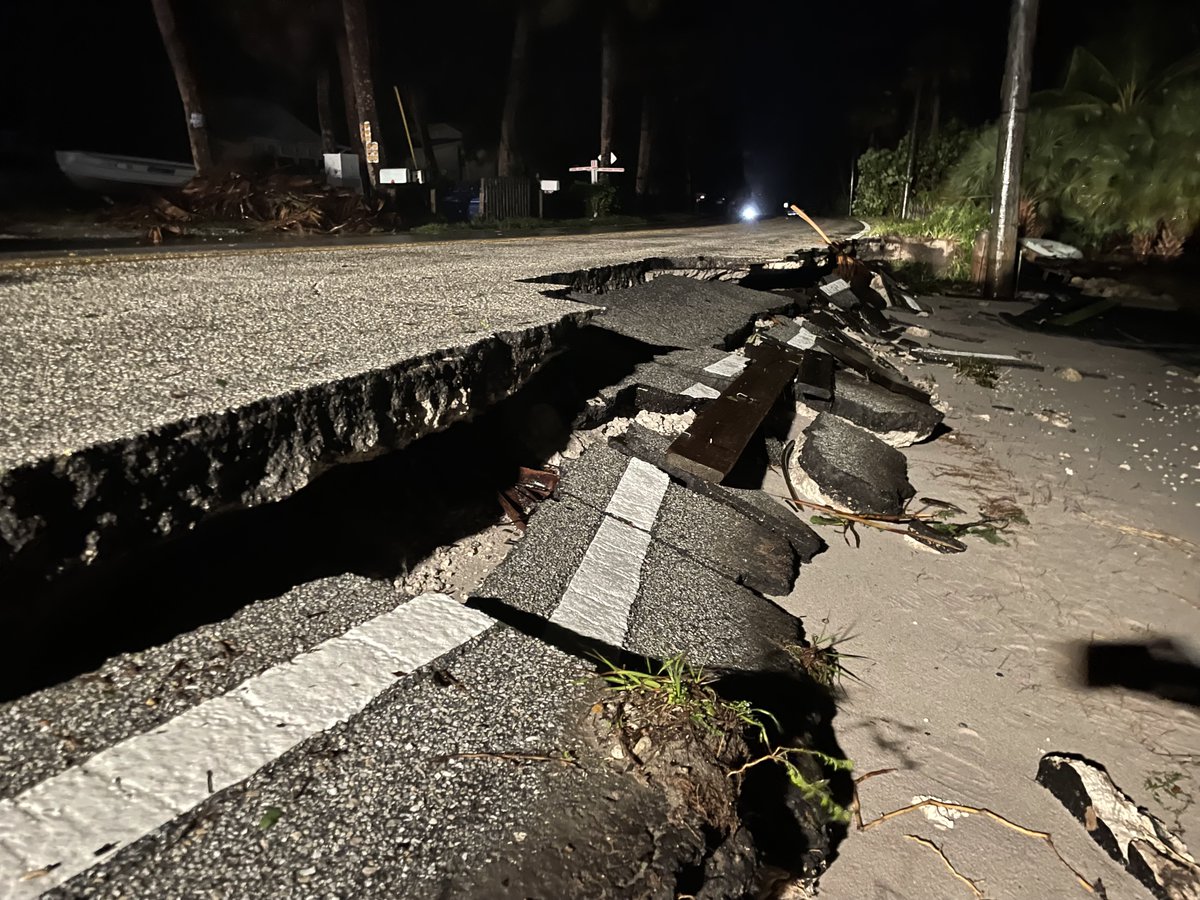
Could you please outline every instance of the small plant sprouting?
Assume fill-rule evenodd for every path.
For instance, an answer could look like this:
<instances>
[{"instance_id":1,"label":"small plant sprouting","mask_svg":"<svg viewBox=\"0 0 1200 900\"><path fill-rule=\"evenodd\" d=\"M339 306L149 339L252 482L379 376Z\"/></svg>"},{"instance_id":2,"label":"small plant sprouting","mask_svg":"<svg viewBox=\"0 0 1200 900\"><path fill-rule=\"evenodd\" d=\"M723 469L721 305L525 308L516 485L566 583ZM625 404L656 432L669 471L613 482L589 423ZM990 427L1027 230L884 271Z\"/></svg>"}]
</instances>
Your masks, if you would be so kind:
<instances>
[{"instance_id":1,"label":"small plant sprouting","mask_svg":"<svg viewBox=\"0 0 1200 900\"><path fill-rule=\"evenodd\" d=\"M821 686L829 690L840 685L843 675L861 681L845 664L845 659L859 659L863 657L845 653L838 648L852 637L847 634L826 635L823 633L813 638L808 644L788 644L783 647L806 674Z\"/></svg>"},{"instance_id":2,"label":"small plant sprouting","mask_svg":"<svg viewBox=\"0 0 1200 900\"><path fill-rule=\"evenodd\" d=\"M955 361L954 366L958 374L973 381L978 385L987 389L996 389L999 379L998 369L991 363L983 360L973 359L961 359Z\"/></svg>"},{"instance_id":3,"label":"small plant sprouting","mask_svg":"<svg viewBox=\"0 0 1200 900\"><path fill-rule=\"evenodd\" d=\"M716 679L699 667L692 666L682 653L666 659L655 669L640 670L619 668L603 657L598 657L609 668L601 674L611 689L618 692L638 694L665 709L682 711L694 723L713 733L723 733L735 729L750 732L767 752L727 774L734 777L763 762L773 762L783 767L789 780L809 802L817 806L835 821L849 822L850 812L832 797L827 778L809 779L795 761L802 756L812 757L833 771L850 771L854 767L852 761L834 757L815 749L773 744L767 727L768 723L779 729L778 719L769 711L754 707L746 700L731 701L721 697L712 686Z\"/></svg>"},{"instance_id":4,"label":"small plant sprouting","mask_svg":"<svg viewBox=\"0 0 1200 900\"><path fill-rule=\"evenodd\" d=\"M775 762L783 767L791 784L797 788L808 802L815 804L835 821L846 824L851 820L849 811L834 800L830 791L828 779L810 780L797 765L795 758L806 756L813 758L833 771L853 771L853 762L848 759L834 757L815 749L798 747L778 746L766 754L751 760L740 768L729 773L731 777L745 773L749 769L763 762Z\"/></svg>"},{"instance_id":5,"label":"small plant sprouting","mask_svg":"<svg viewBox=\"0 0 1200 900\"><path fill-rule=\"evenodd\" d=\"M609 668L603 675L612 690L620 692L640 692L649 697L657 697L660 705L686 713L694 723L712 732L720 732L722 723L731 719L754 731L765 745L770 742L765 723L770 721L778 728L778 722L770 712L752 707L747 701L730 701L720 697L711 685L716 680L702 669L688 663L684 654L678 654L665 660L656 671L618 668L602 656L598 658Z\"/></svg>"}]
</instances>

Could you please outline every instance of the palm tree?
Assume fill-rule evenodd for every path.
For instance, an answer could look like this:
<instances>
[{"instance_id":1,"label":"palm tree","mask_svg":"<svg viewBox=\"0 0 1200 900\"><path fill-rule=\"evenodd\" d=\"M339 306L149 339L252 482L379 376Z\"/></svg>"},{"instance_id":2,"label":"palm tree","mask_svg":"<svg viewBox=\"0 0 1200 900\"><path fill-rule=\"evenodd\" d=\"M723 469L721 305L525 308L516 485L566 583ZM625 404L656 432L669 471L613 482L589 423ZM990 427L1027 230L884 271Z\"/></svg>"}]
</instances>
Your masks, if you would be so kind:
<instances>
[{"instance_id":1,"label":"palm tree","mask_svg":"<svg viewBox=\"0 0 1200 900\"><path fill-rule=\"evenodd\" d=\"M198 174L205 174L211 168L213 161L206 119L194 71L178 29L171 0L151 0L153 11L175 78L184 109L193 162Z\"/></svg>"},{"instance_id":2,"label":"palm tree","mask_svg":"<svg viewBox=\"0 0 1200 900\"><path fill-rule=\"evenodd\" d=\"M1195 52L1156 70L1145 57L1131 52L1111 66L1083 47L1075 49L1063 88L1038 95L1040 104L1072 119L1083 145L1072 144L1076 152L1066 158L1076 176L1063 187L1063 206L1077 218L1088 217L1112 233L1128 233L1136 256L1177 256L1200 218L1200 198L1197 194L1196 169L1200 151L1200 52Z\"/></svg>"}]
</instances>

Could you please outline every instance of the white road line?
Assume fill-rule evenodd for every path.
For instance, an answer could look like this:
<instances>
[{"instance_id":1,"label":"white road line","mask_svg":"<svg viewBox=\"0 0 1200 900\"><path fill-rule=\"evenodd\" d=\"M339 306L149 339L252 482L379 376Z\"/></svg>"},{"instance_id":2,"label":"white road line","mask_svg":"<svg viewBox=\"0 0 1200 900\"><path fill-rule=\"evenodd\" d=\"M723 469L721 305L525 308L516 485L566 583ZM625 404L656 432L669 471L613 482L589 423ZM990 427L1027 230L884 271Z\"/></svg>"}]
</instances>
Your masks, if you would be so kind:
<instances>
[{"instance_id":1,"label":"white road line","mask_svg":"<svg viewBox=\"0 0 1200 900\"><path fill-rule=\"evenodd\" d=\"M729 355L706 367L703 371L726 377L733 377L738 375L745 369L749 362L748 357L735 353Z\"/></svg>"},{"instance_id":2,"label":"white road line","mask_svg":"<svg viewBox=\"0 0 1200 900\"><path fill-rule=\"evenodd\" d=\"M851 241L860 239L870 233L871 229L871 225L862 220L857 220L863 225L862 229L849 238Z\"/></svg>"},{"instance_id":3,"label":"white road line","mask_svg":"<svg viewBox=\"0 0 1200 900\"><path fill-rule=\"evenodd\" d=\"M441 594L424 594L245 682L227 693L200 704L154 730L126 740L0 804L0 900L25 900L61 884L205 800L211 793L241 781L304 740L350 717L399 679L487 630L495 622L489 617ZM30 875L53 865L49 872L34 877Z\"/></svg>"},{"instance_id":4,"label":"white road line","mask_svg":"<svg viewBox=\"0 0 1200 900\"><path fill-rule=\"evenodd\" d=\"M651 538L650 533L669 483L667 474L640 459L631 459L606 508L606 515L550 620L585 636L595 638L616 646L623 644L628 628L628 619L639 590L641 569Z\"/></svg>"}]
</instances>

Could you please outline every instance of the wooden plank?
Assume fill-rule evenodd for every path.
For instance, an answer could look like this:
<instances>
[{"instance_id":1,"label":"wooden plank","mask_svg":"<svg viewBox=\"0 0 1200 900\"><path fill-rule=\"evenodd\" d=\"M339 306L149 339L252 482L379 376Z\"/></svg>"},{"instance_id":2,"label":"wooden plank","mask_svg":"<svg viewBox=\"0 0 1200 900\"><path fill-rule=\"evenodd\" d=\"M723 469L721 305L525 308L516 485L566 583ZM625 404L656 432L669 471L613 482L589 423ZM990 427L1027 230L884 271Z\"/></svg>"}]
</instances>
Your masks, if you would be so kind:
<instances>
[{"instance_id":1,"label":"wooden plank","mask_svg":"<svg viewBox=\"0 0 1200 900\"><path fill-rule=\"evenodd\" d=\"M787 344L772 340L770 347L774 350L783 352L797 367L798 371L795 381L796 390L804 396L819 400L831 400L833 396L835 363L834 358L819 350L801 350Z\"/></svg>"},{"instance_id":2,"label":"wooden plank","mask_svg":"<svg viewBox=\"0 0 1200 900\"><path fill-rule=\"evenodd\" d=\"M726 390L698 414L690 429L677 438L667 450L667 461L671 466L718 483L727 476L741 456L750 439L765 419L781 393L796 378L798 366L788 353L772 344L763 344L747 349L751 362Z\"/></svg>"}]
</instances>

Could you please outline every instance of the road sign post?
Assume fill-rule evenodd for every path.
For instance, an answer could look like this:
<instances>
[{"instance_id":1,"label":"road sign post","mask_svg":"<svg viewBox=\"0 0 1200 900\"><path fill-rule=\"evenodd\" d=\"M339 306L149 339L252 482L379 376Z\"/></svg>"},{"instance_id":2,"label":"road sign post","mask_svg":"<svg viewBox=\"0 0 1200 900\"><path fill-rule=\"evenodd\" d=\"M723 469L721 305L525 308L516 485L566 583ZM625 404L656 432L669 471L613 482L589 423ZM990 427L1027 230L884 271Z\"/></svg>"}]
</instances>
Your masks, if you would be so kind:
<instances>
[{"instance_id":1,"label":"road sign post","mask_svg":"<svg viewBox=\"0 0 1200 900\"><path fill-rule=\"evenodd\" d=\"M592 185L599 183L599 173L622 173L626 170L622 167L614 167L613 165L617 159L616 154L609 152L609 166L602 166L599 159L591 159L589 166L581 166L568 168L570 172L589 172Z\"/></svg>"}]
</instances>

